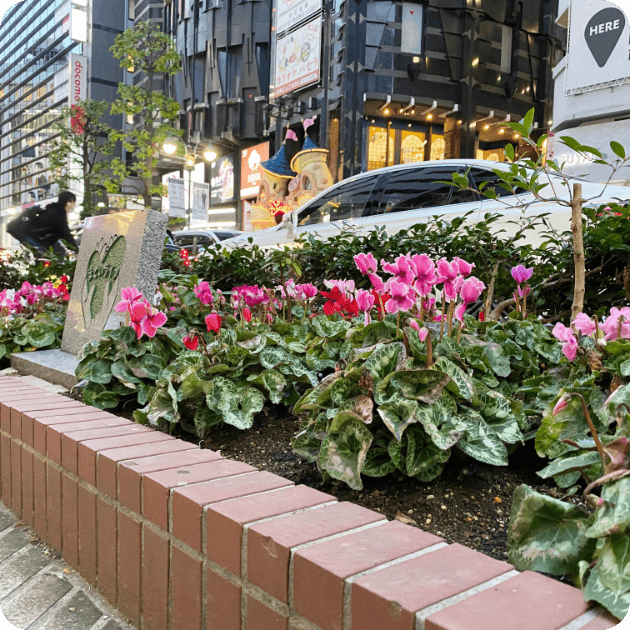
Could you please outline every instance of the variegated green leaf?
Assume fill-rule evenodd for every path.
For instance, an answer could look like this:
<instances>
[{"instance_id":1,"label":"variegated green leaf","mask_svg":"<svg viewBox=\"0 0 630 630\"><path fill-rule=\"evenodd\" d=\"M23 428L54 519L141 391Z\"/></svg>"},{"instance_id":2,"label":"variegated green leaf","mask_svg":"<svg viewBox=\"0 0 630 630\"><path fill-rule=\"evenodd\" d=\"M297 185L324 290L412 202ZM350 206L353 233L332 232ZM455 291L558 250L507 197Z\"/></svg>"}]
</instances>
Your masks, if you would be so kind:
<instances>
[{"instance_id":1,"label":"variegated green leaf","mask_svg":"<svg viewBox=\"0 0 630 630\"><path fill-rule=\"evenodd\" d=\"M628 533L630 526L630 477L626 477L615 482L605 485L602 490L601 497L605 502L594 512L593 522L585 534L590 537L601 537L616 534ZM599 457L598 452L589 454Z\"/></svg>"},{"instance_id":2,"label":"variegated green leaf","mask_svg":"<svg viewBox=\"0 0 630 630\"><path fill-rule=\"evenodd\" d=\"M448 375L451 380L447 385L447 389L455 393L466 400L472 400L475 392L472 378L468 375L459 367L449 360L441 356L434 364L434 369L438 370Z\"/></svg>"},{"instance_id":3,"label":"variegated green leaf","mask_svg":"<svg viewBox=\"0 0 630 630\"><path fill-rule=\"evenodd\" d=\"M451 448L459 442L464 433L464 428L460 421L457 410L457 406L449 394L445 393L437 402L431 405L420 405L416 413L417 419L422 425L427 434L436 447L442 450L447 450Z\"/></svg>"},{"instance_id":4,"label":"variegated green leaf","mask_svg":"<svg viewBox=\"0 0 630 630\"><path fill-rule=\"evenodd\" d=\"M411 424L418 421L417 413L419 404L415 401L406 399L397 394L390 402L382 404L377 409L378 413L386 426L398 441L401 441L402 436L406 428Z\"/></svg>"}]
</instances>

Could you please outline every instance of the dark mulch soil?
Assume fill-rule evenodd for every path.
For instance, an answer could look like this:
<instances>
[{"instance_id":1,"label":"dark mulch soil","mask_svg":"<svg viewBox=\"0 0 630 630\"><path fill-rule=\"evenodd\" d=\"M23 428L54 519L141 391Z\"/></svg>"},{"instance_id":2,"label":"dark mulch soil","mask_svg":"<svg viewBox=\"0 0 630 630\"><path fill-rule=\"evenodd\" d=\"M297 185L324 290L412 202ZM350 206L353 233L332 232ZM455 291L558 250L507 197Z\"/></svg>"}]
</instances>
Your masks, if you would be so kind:
<instances>
[{"instance_id":1,"label":"dark mulch soil","mask_svg":"<svg viewBox=\"0 0 630 630\"><path fill-rule=\"evenodd\" d=\"M518 448L510 457L510 467L502 468L483 464L472 459L455 449L442 475L434 481L426 483L397 474L378 479L363 477L364 490L356 491L337 481L323 483L315 464L294 453L290 445L292 437L299 431L299 421L277 408L265 408L264 413L257 416L252 429L243 432L227 424L212 430L200 447L219 451L223 457L244 462L284 477L298 484L303 484L335 496L339 501L350 501L444 538L449 543L456 542L501 560L507 560L506 540L512 499L515 488L524 483L545 494L561 497L554 484L542 483L536 472L544 467L544 462L536 455L532 441ZM181 432L176 437L198 443L197 437ZM117 410L119 415L133 419L132 414Z\"/></svg>"},{"instance_id":2,"label":"dark mulch soil","mask_svg":"<svg viewBox=\"0 0 630 630\"><path fill-rule=\"evenodd\" d=\"M338 482L324 484L315 464L293 453L289 443L299 429L298 421L271 412L266 417L262 414L257 417L251 430L244 432L227 425L217 429L202 443L202 447L220 451L224 457L241 461L333 495L339 500L350 501L442 537L449 543L457 542L501 560L507 560L506 541L512 496L516 487L524 482L543 493L555 495L555 489L542 483L534 473L545 466L535 453L531 442L511 455L509 468L494 467L477 462L455 450L442 476L428 484L395 474L380 479L364 478L364 490L355 491Z\"/></svg>"}]
</instances>

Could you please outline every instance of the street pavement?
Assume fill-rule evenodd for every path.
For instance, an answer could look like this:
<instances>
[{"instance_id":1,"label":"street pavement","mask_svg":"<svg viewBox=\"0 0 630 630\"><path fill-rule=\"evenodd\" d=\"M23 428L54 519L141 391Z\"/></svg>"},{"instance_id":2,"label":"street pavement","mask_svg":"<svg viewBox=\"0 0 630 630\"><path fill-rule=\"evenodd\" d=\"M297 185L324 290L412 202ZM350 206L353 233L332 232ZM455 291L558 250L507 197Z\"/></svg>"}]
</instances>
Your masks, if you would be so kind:
<instances>
[{"instance_id":1,"label":"street pavement","mask_svg":"<svg viewBox=\"0 0 630 630\"><path fill-rule=\"evenodd\" d=\"M109 630L134 630L94 589L63 561L58 558L0 502L0 630Z\"/></svg>"}]
</instances>

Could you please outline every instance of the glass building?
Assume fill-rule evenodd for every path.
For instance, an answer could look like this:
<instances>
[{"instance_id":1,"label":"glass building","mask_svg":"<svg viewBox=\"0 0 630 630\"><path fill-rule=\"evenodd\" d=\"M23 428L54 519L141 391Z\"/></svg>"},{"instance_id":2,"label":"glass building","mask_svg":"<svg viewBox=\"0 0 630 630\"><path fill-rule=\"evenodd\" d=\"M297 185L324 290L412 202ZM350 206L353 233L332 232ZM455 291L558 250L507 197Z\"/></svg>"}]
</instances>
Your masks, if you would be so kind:
<instances>
[{"instance_id":1,"label":"glass building","mask_svg":"<svg viewBox=\"0 0 630 630\"><path fill-rule=\"evenodd\" d=\"M58 194L48 159L52 141L58 136L54 130L54 123L59 120L62 109L76 100L88 98L110 101L115 100L118 83L123 80L123 73L109 50L115 38L126 26L126 3L120 0L93 3L89 0L25 0L8 10L0 26L0 211L3 221L29 205L49 202ZM111 118L109 124L117 124Z\"/></svg>"}]
</instances>

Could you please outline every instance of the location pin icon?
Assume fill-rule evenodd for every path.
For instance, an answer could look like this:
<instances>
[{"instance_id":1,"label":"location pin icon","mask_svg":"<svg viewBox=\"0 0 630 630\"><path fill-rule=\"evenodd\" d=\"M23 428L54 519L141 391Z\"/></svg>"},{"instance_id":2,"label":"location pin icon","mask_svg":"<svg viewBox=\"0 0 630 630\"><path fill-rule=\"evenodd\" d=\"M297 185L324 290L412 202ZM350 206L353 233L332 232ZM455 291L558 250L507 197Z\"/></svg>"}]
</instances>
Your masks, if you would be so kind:
<instances>
[{"instance_id":1,"label":"location pin icon","mask_svg":"<svg viewBox=\"0 0 630 630\"><path fill-rule=\"evenodd\" d=\"M626 20L623 12L617 8L610 7L600 11L593 16L588 23L585 30L585 38L588 46L599 67L601 68L606 65L615 47L619 40L624 29Z\"/></svg>"}]
</instances>

